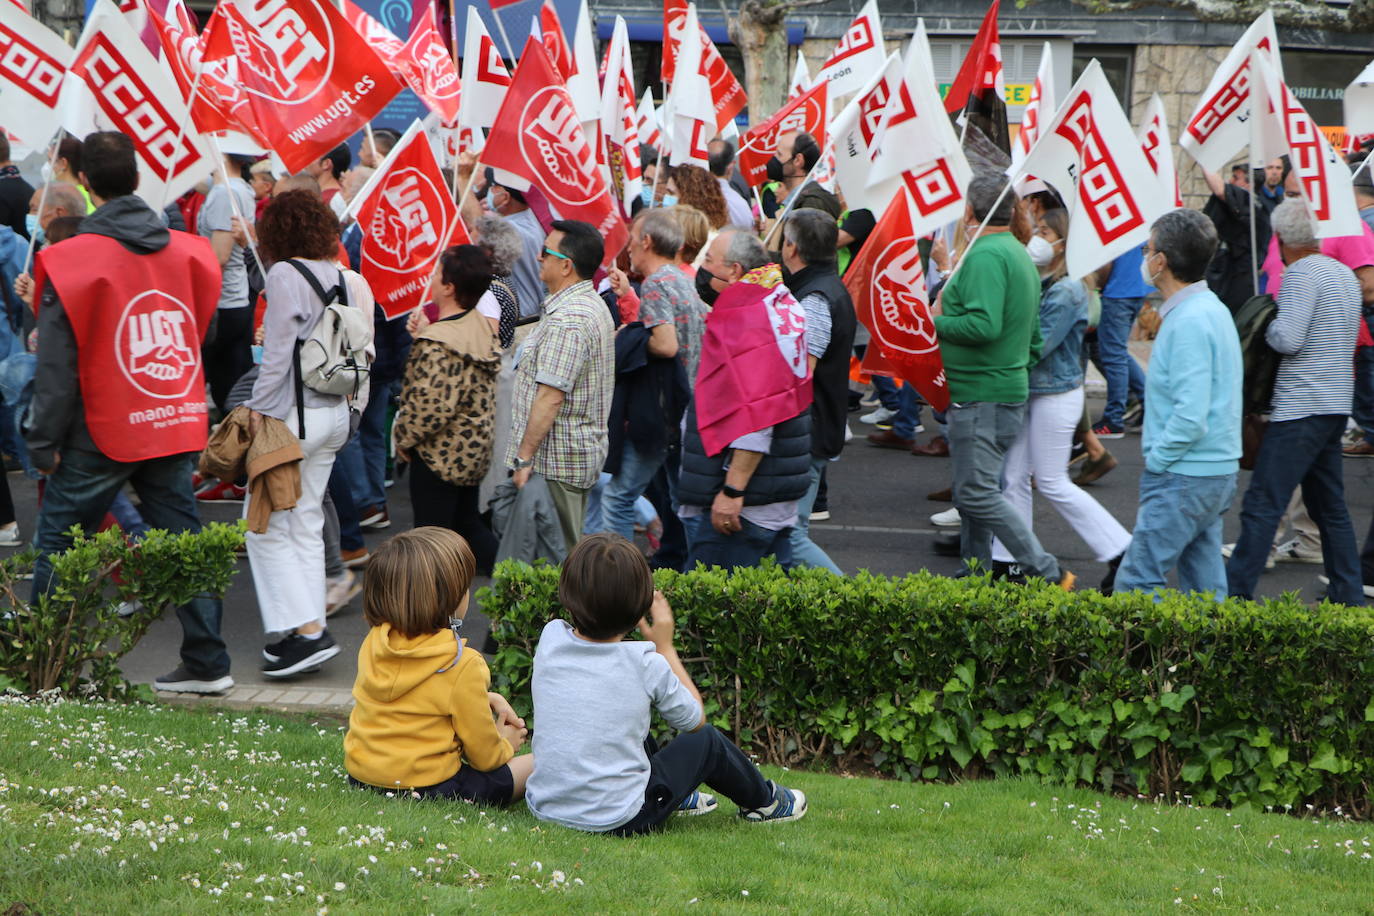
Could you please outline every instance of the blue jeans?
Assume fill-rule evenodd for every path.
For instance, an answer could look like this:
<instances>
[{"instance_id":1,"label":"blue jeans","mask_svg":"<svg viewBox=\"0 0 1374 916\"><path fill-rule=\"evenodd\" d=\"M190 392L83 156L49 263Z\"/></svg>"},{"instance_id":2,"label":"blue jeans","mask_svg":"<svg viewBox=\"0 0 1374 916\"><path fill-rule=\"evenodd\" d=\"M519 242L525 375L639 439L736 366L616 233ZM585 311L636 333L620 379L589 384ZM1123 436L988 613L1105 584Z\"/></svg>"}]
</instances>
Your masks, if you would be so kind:
<instances>
[{"instance_id":1,"label":"blue jeans","mask_svg":"<svg viewBox=\"0 0 1374 916\"><path fill-rule=\"evenodd\" d=\"M1240 535L1226 570L1230 595L1252 599L1281 517L1286 510L1296 486L1301 485L1304 504L1321 534L1323 559L1328 581L1327 597L1330 601L1357 606L1364 604L1358 551L1353 526L1344 497L1342 461L1342 437L1346 424L1345 415L1323 415L1270 423L1262 441L1251 480L1243 499Z\"/></svg>"},{"instance_id":2,"label":"blue jeans","mask_svg":"<svg viewBox=\"0 0 1374 916\"><path fill-rule=\"evenodd\" d=\"M826 553L809 538L809 517L816 501L823 470L830 463L828 459L813 457L809 488L799 502L797 523L791 530L789 539L793 566L827 569L838 575L843 575L842 571L829 557Z\"/></svg>"},{"instance_id":3,"label":"blue jeans","mask_svg":"<svg viewBox=\"0 0 1374 916\"><path fill-rule=\"evenodd\" d=\"M741 517L741 530L728 535L721 534L712 526L709 508L699 515L683 520L689 546L686 570L694 569L698 563L728 569L757 566L766 556L774 556L780 565L790 568L792 559L789 528L773 531L757 525Z\"/></svg>"},{"instance_id":4,"label":"blue jeans","mask_svg":"<svg viewBox=\"0 0 1374 916\"><path fill-rule=\"evenodd\" d=\"M385 476L388 447L386 432L386 423L388 412L396 386L395 382L374 384L371 388L369 402L361 416L358 432L337 455L336 461L349 485L355 506L360 514L371 507L386 505Z\"/></svg>"},{"instance_id":5,"label":"blue jeans","mask_svg":"<svg viewBox=\"0 0 1374 916\"><path fill-rule=\"evenodd\" d=\"M1364 433L1365 440L1374 446L1374 347L1358 347L1355 356L1354 392L1352 416Z\"/></svg>"},{"instance_id":6,"label":"blue jeans","mask_svg":"<svg viewBox=\"0 0 1374 916\"><path fill-rule=\"evenodd\" d=\"M600 530L619 534L628 539L633 540L636 517L636 503L664 463L666 449L658 449L650 453L643 451L627 440L623 445L620 469L605 487L601 499L601 525ZM675 489L675 482L670 479L670 492Z\"/></svg>"},{"instance_id":7,"label":"blue jeans","mask_svg":"<svg viewBox=\"0 0 1374 916\"><path fill-rule=\"evenodd\" d=\"M1168 473L1155 473L1147 470L1141 475L1138 514L1130 545L1120 565L1115 582L1115 592L1150 591L1166 587L1167 572L1177 566L1180 592L1212 592L1220 600L1226 593L1227 583L1226 570L1222 555L1222 518L1230 505L1236 491L1236 474L1200 477Z\"/></svg>"},{"instance_id":8,"label":"blue jeans","mask_svg":"<svg viewBox=\"0 0 1374 916\"><path fill-rule=\"evenodd\" d=\"M991 567L992 538L994 534L1024 569L1053 583L1060 581L1062 573L1057 560L1048 554L1022 517L1002 495L1002 481L1006 453L1018 437L1024 424L1025 403L1009 404L975 402L951 406L946 412L947 428L953 474L953 500L961 515L961 556L965 561L976 559L984 570Z\"/></svg>"},{"instance_id":9,"label":"blue jeans","mask_svg":"<svg viewBox=\"0 0 1374 916\"><path fill-rule=\"evenodd\" d=\"M340 467L340 460L336 457L335 463L331 470L327 491L332 502L339 529L339 546L345 550L357 550L365 546L360 525L360 517L352 496L352 490L346 477Z\"/></svg>"},{"instance_id":10,"label":"blue jeans","mask_svg":"<svg viewBox=\"0 0 1374 916\"><path fill-rule=\"evenodd\" d=\"M1145 381L1143 371L1128 349L1129 334L1144 301L1138 298L1122 299L1103 297L1101 303L1101 315L1097 329L1099 357L1107 385L1107 397L1103 415L1104 421L1116 428L1122 427L1128 393L1143 398Z\"/></svg>"},{"instance_id":11,"label":"blue jeans","mask_svg":"<svg viewBox=\"0 0 1374 916\"><path fill-rule=\"evenodd\" d=\"M892 419L892 430L895 436L905 439L914 438L916 426L920 425L921 409L922 402L914 386L908 383L899 388L897 396L899 404L897 415Z\"/></svg>"},{"instance_id":12,"label":"blue jeans","mask_svg":"<svg viewBox=\"0 0 1374 916\"><path fill-rule=\"evenodd\" d=\"M898 388L892 378L887 376L873 375L871 379L874 389L883 408L896 411L900 409L901 405Z\"/></svg>"},{"instance_id":13,"label":"blue jeans","mask_svg":"<svg viewBox=\"0 0 1374 916\"><path fill-rule=\"evenodd\" d=\"M149 526L174 532L201 530L191 483L192 460L188 454L131 463L116 462L102 454L78 449L62 450L60 463L46 485L34 542L39 555L34 567L32 601L55 589L49 555L67 550L73 541L67 531L75 524L93 533L121 488L130 482L140 498L142 514ZM222 605L220 597L205 594L176 609L184 633L180 653L183 664L191 675L209 680L229 673L230 659L220 632Z\"/></svg>"}]
</instances>

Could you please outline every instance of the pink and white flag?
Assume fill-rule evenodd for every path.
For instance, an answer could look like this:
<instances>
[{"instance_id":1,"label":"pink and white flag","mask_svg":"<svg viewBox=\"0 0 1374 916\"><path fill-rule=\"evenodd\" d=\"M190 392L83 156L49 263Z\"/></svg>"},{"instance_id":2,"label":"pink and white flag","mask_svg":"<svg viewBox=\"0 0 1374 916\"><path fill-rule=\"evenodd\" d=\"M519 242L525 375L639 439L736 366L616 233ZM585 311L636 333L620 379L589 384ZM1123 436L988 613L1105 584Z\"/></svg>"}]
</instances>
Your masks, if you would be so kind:
<instances>
[{"instance_id":1,"label":"pink and white flag","mask_svg":"<svg viewBox=\"0 0 1374 916\"><path fill-rule=\"evenodd\" d=\"M52 140L60 125L61 115L58 104L66 71L73 58L73 48L18 6L0 3L0 96L5 111L4 126L30 147L42 149Z\"/></svg>"},{"instance_id":2,"label":"pink and white flag","mask_svg":"<svg viewBox=\"0 0 1374 916\"><path fill-rule=\"evenodd\" d=\"M1176 173L1171 140L1162 99L1155 92L1147 104L1143 118L1137 130L1137 134L1148 162L1160 183L1160 192L1173 201L1174 208L1183 206Z\"/></svg>"},{"instance_id":3,"label":"pink and white flag","mask_svg":"<svg viewBox=\"0 0 1374 916\"><path fill-rule=\"evenodd\" d=\"M843 36L817 76L815 81L828 80L831 106L838 97L862 89L885 64L887 58L876 0L868 0Z\"/></svg>"},{"instance_id":4,"label":"pink and white flag","mask_svg":"<svg viewBox=\"0 0 1374 916\"><path fill-rule=\"evenodd\" d=\"M1130 124L1099 63L1094 59L1068 94L1057 113L1011 179L1031 173L1056 189L1069 205L1070 225L1066 248L1066 260L1069 276L1080 278L1147 240L1153 221L1169 209L1171 198L1160 193L1158 181Z\"/></svg>"},{"instance_id":5,"label":"pink and white flag","mask_svg":"<svg viewBox=\"0 0 1374 916\"><path fill-rule=\"evenodd\" d=\"M1252 85L1256 111L1270 110L1269 118L1276 120L1285 142L1284 152L1289 156L1292 170L1315 224L1315 236L1321 239L1360 235L1365 229L1354 200L1352 174L1315 122L1283 80L1267 54L1257 51L1252 54L1251 63L1255 77Z\"/></svg>"},{"instance_id":6,"label":"pink and white flag","mask_svg":"<svg viewBox=\"0 0 1374 916\"><path fill-rule=\"evenodd\" d=\"M1023 111L1020 128L1011 150L1013 171L1017 170L1027 154L1039 138L1042 122L1052 117L1056 109L1052 51L1050 42L1044 42L1036 79L1032 86L1029 100ZM1028 176L1019 182L1015 189L1017 194L1022 196L1044 189L1043 185L1032 176Z\"/></svg>"},{"instance_id":7,"label":"pink and white flag","mask_svg":"<svg viewBox=\"0 0 1374 916\"><path fill-rule=\"evenodd\" d=\"M639 197L643 184L631 59L626 22L617 15L607 55L607 70L603 89L600 116L600 131L603 141L604 159L610 175L612 192L621 200L624 216L630 216L633 201Z\"/></svg>"},{"instance_id":8,"label":"pink and white flag","mask_svg":"<svg viewBox=\"0 0 1374 916\"><path fill-rule=\"evenodd\" d=\"M511 77L493 40L487 32L475 7L469 5L467 18L462 65L462 90L460 103L459 122L463 128L472 130L475 136L482 136L481 131L492 127L511 83Z\"/></svg>"},{"instance_id":9,"label":"pink and white flag","mask_svg":"<svg viewBox=\"0 0 1374 916\"><path fill-rule=\"evenodd\" d=\"M1182 148L1207 171L1220 172L1252 139L1251 120L1255 113L1250 90L1253 80L1250 61L1252 51L1258 49L1267 54L1282 77L1278 41L1272 12L1266 10L1247 30L1219 66L1195 110L1184 126L1179 141Z\"/></svg>"}]
</instances>

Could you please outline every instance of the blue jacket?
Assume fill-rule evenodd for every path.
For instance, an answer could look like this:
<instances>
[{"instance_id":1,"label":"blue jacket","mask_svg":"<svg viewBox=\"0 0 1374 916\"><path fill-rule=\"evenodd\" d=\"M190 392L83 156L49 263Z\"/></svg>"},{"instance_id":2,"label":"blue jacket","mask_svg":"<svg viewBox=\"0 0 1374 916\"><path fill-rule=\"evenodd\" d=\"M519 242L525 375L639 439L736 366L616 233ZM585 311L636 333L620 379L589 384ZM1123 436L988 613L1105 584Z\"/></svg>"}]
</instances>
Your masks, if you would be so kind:
<instances>
[{"instance_id":1,"label":"blue jacket","mask_svg":"<svg viewBox=\"0 0 1374 916\"><path fill-rule=\"evenodd\" d=\"M1153 292L1154 288L1142 280L1140 273L1140 265L1143 260L1143 244L1118 256L1113 263L1113 268L1102 290L1101 294L1104 299L1141 299Z\"/></svg>"},{"instance_id":2,"label":"blue jacket","mask_svg":"<svg viewBox=\"0 0 1374 916\"><path fill-rule=\"evenodd\" d=\"M1230 311L1201 281L1177 293L1161 307L1162 321L1152 352L1147 376L1142 449L1147 471L1203 477L1236 473L1241 452L1242 386L1243 371L1240 344Z\"/></svg>"},{"instance_id":3,"label":"blue jacket","mask_svg":"<svg viewBox=\"0 0 1374 916\"><path fill-rule=\"evenodd\" d=\"M1064 277L1046 287L1042 295L1039 316L1043 346L1041 359L1031 368L1029 376L1029 395L1058 394L1074 390L1083 384L1082 346L1087 325L1088 293L1084 282Z\"/></svg>"}]
</instances>

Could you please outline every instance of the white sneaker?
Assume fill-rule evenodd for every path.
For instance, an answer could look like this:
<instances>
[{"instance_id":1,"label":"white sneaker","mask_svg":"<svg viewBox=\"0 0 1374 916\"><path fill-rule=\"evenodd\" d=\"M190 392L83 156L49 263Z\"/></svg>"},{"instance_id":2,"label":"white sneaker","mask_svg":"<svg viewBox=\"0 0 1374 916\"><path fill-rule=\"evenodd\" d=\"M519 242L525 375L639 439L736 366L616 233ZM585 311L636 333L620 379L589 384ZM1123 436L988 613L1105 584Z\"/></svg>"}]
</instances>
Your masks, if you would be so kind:
<instances>
[{"instance_id":1,"label":"white sneaker","mask_svg":"<svg viewBox=\"0 0 1374 916\"><path fill-rule=\"evenodd\" d=\"M931 523L937 527L952 528L960 527L961 523L961 517L958 508L952 508L932 515L930 518Z\"/></svg>"},{"instance_id":2,"label":"white sneaker","mask_svg":"<svg viewBox=\"0 0 1374 916\"><path fill-rule=\"evenodd\" d=\"M0 547L22 546L24 542L22 541L17 521L8 526L4 527L0 527Z\"/></svg>"},{"instance_id":3,"label":"white sneaker","mask_svg":"<svg viewBox=\"0 0 1374 916\"><path fill-rule=\"evenodd\" d=\"M1362 584L1363 594L1367 597L1374 598L1374 585L1368 584ZM1317 577L1319 582L1324 586L1329 586L1330 580L1324 573Z\"/></svg>"},{"instance_id":4,"label":"white sneaker","mask_svg":"<svg viewBox=\"0 0 1374 916\"><path fill-rule=\"evenodd\" d=\"M1314 552L1304 549L1299 539L1295 538L1280 545L1275 549L1278 562L1287 562L1319 565L1323 563L1323 557L1320 549Z\"/></svg>"},{"instance_id":5,"label":"white sneaker","mask_svg":"<svg viewBox=\"0 0 1374 916\"><path fill-rule=\"evenodd\" d=\"M362 583L351 570L345 569L343 575L336 579L326 580L326 617L331 616L349 603L362 589Z\"/></svg>"},{"instance_id":6,"label":"white sneaker","mask_svg":"<svg viewBox=\"0 0 1374 916\"><path fill-rule=\"evenodd\" d=\"M1274 569L1276 565L1276 548L1272 548L1266 560L1265 569L1270 570ZM1231 558L1236 545L1234 542L1229 544L1224 544L1221 551L1223 558L1227 559Z\"/></svg>"},{"instance_id":7,"label":"white sneaker","mask_svg":"<svg viewBox=\"0 0 1374 916\"><path fill-rule=\"evenodd\" d=\"M897 411L880 406L873 411L860 417L860 422L867 424L874 425L886 423L890 421L897 415Z\"/></svg>"}]
</instances>

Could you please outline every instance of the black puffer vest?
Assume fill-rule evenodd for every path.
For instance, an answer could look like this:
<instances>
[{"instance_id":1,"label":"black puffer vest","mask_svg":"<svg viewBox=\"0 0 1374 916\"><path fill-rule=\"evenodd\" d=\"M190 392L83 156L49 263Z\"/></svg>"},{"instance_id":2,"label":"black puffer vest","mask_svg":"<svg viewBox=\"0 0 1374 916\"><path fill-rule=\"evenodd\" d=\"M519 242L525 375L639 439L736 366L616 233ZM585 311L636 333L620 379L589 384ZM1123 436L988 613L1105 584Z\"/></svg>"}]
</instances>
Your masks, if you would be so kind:
<instances>
[{"instance_id":1,"label":"black puffer vest","mask_svg":"<svg viewBox=\"0 0 1374 916\"><path fill-rule=\"evenodd\" d=\"M806 266L790 276L786 284L798 303L814 292L826 298L831 321L831 338L823 356L818 360L813 373L812 437L812 455L821 458L833 458L839 455L844 447L848 400L849 369L857 321L851 297L836 272L834 262Z\"/></svg>"},{"instance_id":2,"label":"black puffer vest","mask_svg":"<svg viewBox=\"0 0 1374 916\"><path fill-rule=\"evenodd\" d=\"M766 505L800 499L809 488L811 459L810 409L775 425L769 453L763 457L745 489L744 504L748 506ZM687 411L678 494L680 504L708 508L725 483L727 458L732 453L728 447L712 458L705 454L697 423L694 397Z\"/></svg>"}]
</instances>

